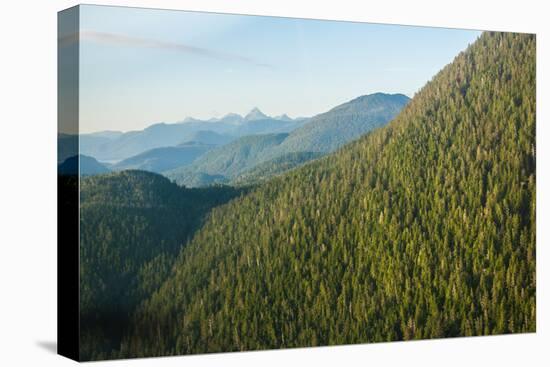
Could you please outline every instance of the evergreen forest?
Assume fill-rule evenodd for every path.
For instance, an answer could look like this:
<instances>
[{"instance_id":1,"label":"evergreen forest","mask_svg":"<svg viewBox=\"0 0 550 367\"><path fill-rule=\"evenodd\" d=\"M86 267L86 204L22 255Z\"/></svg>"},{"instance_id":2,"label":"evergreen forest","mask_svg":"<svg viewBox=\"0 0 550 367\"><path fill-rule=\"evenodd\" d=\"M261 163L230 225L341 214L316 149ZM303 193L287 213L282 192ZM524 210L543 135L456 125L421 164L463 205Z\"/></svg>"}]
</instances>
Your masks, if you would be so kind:
<instances>
[{"instance_id":1,"label":"evergreen forest","mask_svg":"<svg viewBox=\"0 0 550 367\"><path fill-rule=\"evenodd\" d=\"M187 188L151 172L125 171L81 178L80 249L81 360L90 360L284 348L450 337L532 332L536 330L536 258L535 35L486 32L433 77L410 101L392 121L323 156L310 152L295 153L267 162L243 176L235 175L235 186L215 185L203 188Z\"/></svg>"}]
</instances>

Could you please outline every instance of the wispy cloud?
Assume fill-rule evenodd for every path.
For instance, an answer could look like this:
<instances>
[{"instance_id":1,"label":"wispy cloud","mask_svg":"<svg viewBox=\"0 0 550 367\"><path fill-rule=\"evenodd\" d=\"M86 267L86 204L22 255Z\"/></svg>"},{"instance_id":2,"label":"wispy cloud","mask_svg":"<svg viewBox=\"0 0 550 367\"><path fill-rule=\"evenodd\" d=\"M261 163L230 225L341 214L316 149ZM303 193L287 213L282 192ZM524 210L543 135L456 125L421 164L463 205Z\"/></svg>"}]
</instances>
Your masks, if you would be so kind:
<instances>
[{"instance_id":1,"label":"wispy cloud","mask_svg":"<svg viewBox=\"0 0 550 367\"><path fill-rule=\"evenodd\" d=\"M121 34L102 32L87 30L83 30L78 34L72 34L60 37L58 41L61 48L80 41L88 41L118 46L124 46L146 48L152 48L168 50L210 58L225 61L235 61L266 68L274 68L272 65L260 62L251 58L235 54L227 53L180 43L170 42L131 36Z\"/></svg>"}]
</instances>

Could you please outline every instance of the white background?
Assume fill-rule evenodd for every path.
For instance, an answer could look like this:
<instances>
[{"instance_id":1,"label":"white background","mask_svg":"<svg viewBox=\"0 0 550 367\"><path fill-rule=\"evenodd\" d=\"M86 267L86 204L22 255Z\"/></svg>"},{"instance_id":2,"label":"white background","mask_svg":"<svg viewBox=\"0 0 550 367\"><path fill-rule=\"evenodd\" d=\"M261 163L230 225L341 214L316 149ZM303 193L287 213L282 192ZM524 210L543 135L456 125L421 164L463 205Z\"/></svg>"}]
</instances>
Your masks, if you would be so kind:
<instances>
[{"instance_id":1,"label":"white background","mask_svg":"<svg viewBox=\"0 0 550 367\"><path fill-rule=\"evenodd\" d=\"M0 366L34 366L67 365L75 363L55 354L56 326L56 12L77 3L76 1L56 0L27 1L21 0L3 0L0 15L0 140ZM298 17L527 32L537 33L537 249L537 334L466 338L262 352L239 353L108 362L98 364L147 366L151 365L226 366L336 365L340 364L450 366L478 365L535 366L550 366L549 241L549 130L546 124L549 120L549 51L550 43L548 10L544 9L545 0L487 1L478 0L432 1L407 0L363 1L334 0L329 2L290 0L190 0L186 1L152 0L106 0L94 2L98 4L122 5Z\"/></svg>"}]
</instances>

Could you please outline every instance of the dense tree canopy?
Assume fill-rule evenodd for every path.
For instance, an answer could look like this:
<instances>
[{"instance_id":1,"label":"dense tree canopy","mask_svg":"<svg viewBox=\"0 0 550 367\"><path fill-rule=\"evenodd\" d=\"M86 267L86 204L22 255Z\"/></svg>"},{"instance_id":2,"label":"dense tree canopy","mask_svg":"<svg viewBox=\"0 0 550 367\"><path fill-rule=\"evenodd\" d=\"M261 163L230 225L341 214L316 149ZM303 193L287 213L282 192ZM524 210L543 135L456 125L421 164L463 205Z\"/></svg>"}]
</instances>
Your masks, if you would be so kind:
<instances>
[{"instance_id":1,"label":"dense tree canopy","mask_svg":"<svg viewBox=\"0 0 550 367\"><path fill-rule=\"evenodd\" d=\"M84 178L80 182L80 304L81 326L81 359L104 358L119 346L122 333L126 330L129 316L140 301L152 294L169 274L174 260L182 247L200 225L205 215L212 207L228 201L239 194L239 190L228 187L216 187L201 189L187 189L179 187L162 176L142 171L126 171L118 173Z\"/></svg>"},{"instance_id":2,"label":"dense tree canopy","mask_svg":"<svg viewBox=\"0 0 550 367\"><path fill-rule=\"evenodd\" d=\"M285 172L318 158L322 157L325 154L318 152L294 152L284 154L278 157L259 164L248 170L243 172L232 181L232 184L239 186L244 185L253 185L269 179L277 175Z\"/></svg>"},{"instance_id":3,"label":"dense tree canopy","mask_svg":"<svg viewBox=\"0 0 550 367\"><path fill-rule=\"evenodd\" d=\"M433 78L391 124L325 158L267 182L249 194L213 210L208 219L181 254L167 282L140 307L133 320L131 332L124 339L119 357L146 356L305 346L535 331L535 38L524 34L487 33Z\"/></svg>"},{"instance_id":4,"label":"dense tree canopy","mask_svg":"<svg viewBox=\"0 0 550 367\"><path fill-rule=\"evenodd\" d=\"M117 174L85 179L82 189L82 316L100 319L113 307L131 317L116 340L105 346L100 333L90 335L86 358L150 356L355 343L535 331L535 37L528 34L486 33L431 80L389 125L372 132L328 156L257 185L241 196L227 188L212 188L222 198L203 204L213 193L179 188L156 175Z\"/></svg>"}]
</instances>

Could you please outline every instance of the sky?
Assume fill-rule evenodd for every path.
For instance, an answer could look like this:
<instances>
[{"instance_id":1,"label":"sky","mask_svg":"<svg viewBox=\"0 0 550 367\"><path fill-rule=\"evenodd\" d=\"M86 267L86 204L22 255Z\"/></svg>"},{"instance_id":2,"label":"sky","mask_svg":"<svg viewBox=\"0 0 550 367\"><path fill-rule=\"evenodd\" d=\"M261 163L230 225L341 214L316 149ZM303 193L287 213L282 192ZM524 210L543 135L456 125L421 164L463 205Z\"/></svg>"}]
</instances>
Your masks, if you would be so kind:
<instances>
[{"instance_id":1,"label":"sky","mask_svg":"<svg viewBox=\"0 0 550 367\"><path fill-rule=\"evenodd\" d=\"M158 122L174 123L189 117L207 119L231 113L245 114L255 107L270 115L288 114L292 117L312 116L359 96L376 92L402 93L411 97L444 66L479 36L479 31L286 18L220 14L103 6L85 5L80 8L79 122L82 133L106 130L128 131L141 129ZM60 38L60 47L66 47Z\"/></svg>"}]
</instances>

